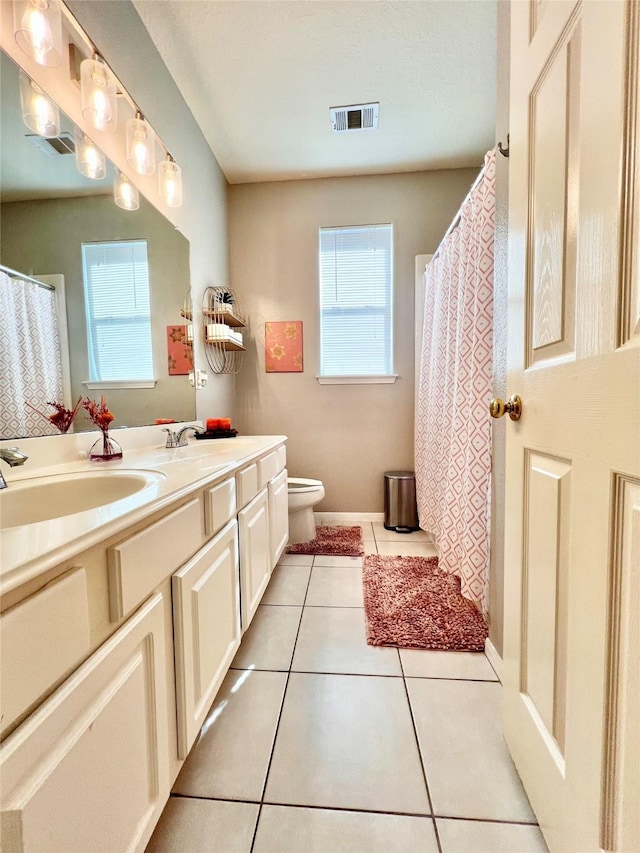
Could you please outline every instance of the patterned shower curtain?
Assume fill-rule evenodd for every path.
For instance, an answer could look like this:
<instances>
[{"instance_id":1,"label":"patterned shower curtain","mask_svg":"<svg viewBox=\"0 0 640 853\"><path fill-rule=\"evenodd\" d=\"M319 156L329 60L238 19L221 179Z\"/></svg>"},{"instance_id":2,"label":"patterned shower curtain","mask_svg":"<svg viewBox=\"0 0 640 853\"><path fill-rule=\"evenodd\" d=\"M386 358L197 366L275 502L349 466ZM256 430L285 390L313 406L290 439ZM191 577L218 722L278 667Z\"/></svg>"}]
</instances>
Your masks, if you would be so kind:
<instances>
[{"instance_id":1,"label":"patterned shower curtain","mask_svg":"<svg viewBox=\"0 0 640 853\"><path fill-rule=\"evenodd\" d=\"M439 568L460 576L462 593L486 612L488 603L491 441L489 405L492 385L493 260L495 192L495 154L493 150L486 155L484 175L463 205L459 224L445 239L425 271L425 303L422 351L416 419L415 452L416 489L420 526L435 536L439 551Z\"/></svg>"},{"instance_id":2,"label":"patterned shower curtain","mask_svg":"<svg viewBox=\"0 0 640 853\"><path fill-rule=\"evenodd\" d=\"M50 401L63 401L63 390L60 345L54 293L28 281L11 279L5 272L0 272L0 400L0 434L2 438L32 436L57 433L57 429L26 405L27 402L48 415L52 410L46 403Z\"/></svg>"}]
</instances>

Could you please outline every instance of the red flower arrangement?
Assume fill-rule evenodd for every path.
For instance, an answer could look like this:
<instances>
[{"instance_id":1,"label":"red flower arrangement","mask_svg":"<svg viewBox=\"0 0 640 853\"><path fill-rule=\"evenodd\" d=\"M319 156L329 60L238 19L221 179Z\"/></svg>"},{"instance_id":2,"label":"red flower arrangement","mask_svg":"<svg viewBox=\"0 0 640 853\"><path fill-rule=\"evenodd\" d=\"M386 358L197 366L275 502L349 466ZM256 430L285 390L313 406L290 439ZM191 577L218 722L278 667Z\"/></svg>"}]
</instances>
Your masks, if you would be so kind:
<instances>
[{"instance_id":1,"label":"red flower arrangement","mask_svg":"<svg viewBox=\"0 0 640 853\"><path fill-rule=\"evenodd\" d=\"M85 398L82 403L88 414L88 418L102 431L102 438L95 442L90 452L90 461L103 461L121 459L123 454L119 444L108 435L109 424L115 419L114 414L108 409L104 395L102 395L99 404L89 398Z\"/></svg>"},{"instance_id":2,"label":"red flower arrangement","mask_svg":"<svg viewBox=\"0 0 640 853\"><path fill-rule=\"evenodd\" d=\"M47 405L52 407L56 410L51 414L47 414L39 410L27 402L27 405L43 417L45 418L63 434L68 431L79 409L82 402L82 397L79 397L74 409L67 409L63 404L55 402L47 402Z\"/></svg>"},{"instance_id":3,"label":"red flower arrangement","mask_svg":"<svg viewBox=\"0 0 640 853\"><path fill-rule=\"evenodd\" d=\"M102 395L99 404L89 398L85 398L82 403L83 406L88 413L89 419L104 432L109 429L109 425L115 418L114 414L108 409L104 395Z\"/></svg>"}]
</instances>

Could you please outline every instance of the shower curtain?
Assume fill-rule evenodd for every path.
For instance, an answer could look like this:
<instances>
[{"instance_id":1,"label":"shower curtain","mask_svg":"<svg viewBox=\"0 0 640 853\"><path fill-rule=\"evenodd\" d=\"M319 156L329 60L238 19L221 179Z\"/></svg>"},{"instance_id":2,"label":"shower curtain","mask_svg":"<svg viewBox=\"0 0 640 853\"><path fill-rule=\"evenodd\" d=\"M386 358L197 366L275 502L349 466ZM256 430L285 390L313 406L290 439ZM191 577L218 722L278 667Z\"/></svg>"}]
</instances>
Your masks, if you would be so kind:
<instances>
[{"instance_id":1,"label":"shower curtain","mask_svg":"<svg viewBox=\"0 0 640 853\"><path fill-rule=\"evenodd\" d=\"M26 405L26 402L49 415L53 410L46 404L50 401L63 401L63 389L61 359L55 299L55 293L28 281L12 278L0 271L0 395L0 438L23 437L57 433L57 429Z\"/></svg>"},{"instance_id":2,"label":"shower curtain","mask_svg":"<svg viewBox=\"0 0 640 853\"><path fill-rule=\"evenodd\" d=\"M491 397L492 376L493 261L495 190L495 154L493 150L486 155L484 174L463 204L459 225L447 235L425 272L425 298L423 339L416 419L415 452L416 489L420 527L435 535L439 551L439 568L460 576L462 593L486 613L488 599L491 442L491 429L488 405Z\"/></svg>"}]
</instances>

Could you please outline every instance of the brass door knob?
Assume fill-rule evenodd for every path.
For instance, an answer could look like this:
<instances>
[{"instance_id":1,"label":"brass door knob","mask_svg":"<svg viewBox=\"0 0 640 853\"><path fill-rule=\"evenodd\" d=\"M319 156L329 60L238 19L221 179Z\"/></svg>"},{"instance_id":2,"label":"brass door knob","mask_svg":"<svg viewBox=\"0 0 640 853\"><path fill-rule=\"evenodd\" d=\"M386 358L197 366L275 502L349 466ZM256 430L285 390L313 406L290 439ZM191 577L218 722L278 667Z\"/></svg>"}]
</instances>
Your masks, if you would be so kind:
<instances>
[{"instance_id":1,"label":"brass door knob","mask_svg":"<svg viewBox=\"0 0 640 853\"><path fill-rule=\"evenodd\" d=\"M503 417L507 412L511 420L516 421L520 419L522 412L522 399L517 395L512 395L506 403L500 398L494 396L489 405L491 417L495 419Z\"/></svg>"}]
</instances>

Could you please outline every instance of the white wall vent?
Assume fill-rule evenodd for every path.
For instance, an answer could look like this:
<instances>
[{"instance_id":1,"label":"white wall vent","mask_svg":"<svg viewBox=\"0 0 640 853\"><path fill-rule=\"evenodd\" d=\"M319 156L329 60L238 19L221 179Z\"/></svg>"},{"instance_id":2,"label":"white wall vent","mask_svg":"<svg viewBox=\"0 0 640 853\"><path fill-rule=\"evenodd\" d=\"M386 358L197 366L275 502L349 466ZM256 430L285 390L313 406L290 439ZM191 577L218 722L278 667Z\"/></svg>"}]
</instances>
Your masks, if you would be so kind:
<instances>
[{"instance_id":1,"label":"white wall vent","mask_svg":"<svg viewBox=\"0 0 640 853\"><path fill-rule=\"evenodd\" d=\"M50 156L58 156L62 155L75 154L75 143L72 135L66 131L61 133L58 137L47 138L34 134L25 134L26 138L39 149Z\"/></svg>"},{"instance_id":2,"label":"white wall vent","mask_svg":"<svg viewBox=\"0 0 640 853\"><path fill-rule=\"evenodd\" d=\"M331 121L333 131L337 133L360 130L378 130L379 102L366 104L343 106L330 108Z\"/></svg>"}]
</instances>

